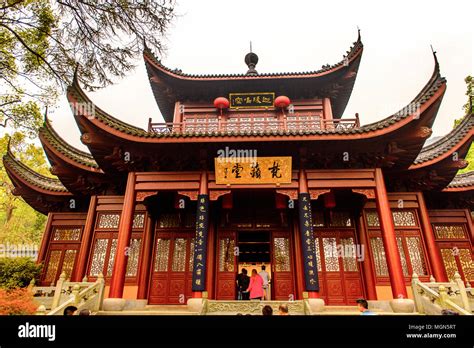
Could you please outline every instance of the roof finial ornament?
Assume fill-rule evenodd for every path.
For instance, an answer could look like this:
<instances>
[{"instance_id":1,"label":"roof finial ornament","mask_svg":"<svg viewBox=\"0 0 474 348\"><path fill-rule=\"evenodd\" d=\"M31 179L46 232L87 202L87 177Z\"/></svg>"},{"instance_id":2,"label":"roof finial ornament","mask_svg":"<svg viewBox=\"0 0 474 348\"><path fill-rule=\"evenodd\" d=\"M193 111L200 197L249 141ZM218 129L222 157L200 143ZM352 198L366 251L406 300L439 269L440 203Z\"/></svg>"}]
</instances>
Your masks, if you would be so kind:
<instances>
[{"instance_id":1,"label":"roof finial ornament","mask_svg":"<svg viewBox=\"0 0 474 348\"><path fill-rule=\"evenodd\" d=\"M439 63L437 57L437 52L434 50L433 45L430 44L431 49L435 62L436 69L439 71Z\"/></svg>"},{"instance_id":2,"label":"roof finial ornament","mask_svg":"<svg viewBox=\"0 0 474 348\"><path fill-rule=\"evenodd\" d=\"M245 57L245 62L247 65L249 69L246 74L249 75L255 76L259 74L258 73L255 68L257 63L258 63L258 56L254 53L252 51L252 43L250 40L250 51Z\"/></svg>"}]
</instances>

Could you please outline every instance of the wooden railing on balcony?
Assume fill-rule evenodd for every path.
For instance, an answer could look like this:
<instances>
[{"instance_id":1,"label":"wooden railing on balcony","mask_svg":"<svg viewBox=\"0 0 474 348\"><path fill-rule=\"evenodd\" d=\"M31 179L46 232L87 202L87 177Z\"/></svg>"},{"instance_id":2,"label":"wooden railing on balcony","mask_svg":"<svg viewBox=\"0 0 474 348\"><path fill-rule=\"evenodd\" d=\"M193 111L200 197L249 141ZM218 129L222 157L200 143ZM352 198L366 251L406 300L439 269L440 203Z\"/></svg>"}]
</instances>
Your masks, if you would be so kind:
<instances>
[{"instance_id":1,"label":"wooden railing on balcony","mask_svg":"<svg viewBox=\"0 0 474 348\"><path fill-rule=\"evenodd\" d=\"M182 134L198 132L204 133L211 132L237 133L250 132L280 131L335 130L346 130L360 127L359 119L357 115L352 119L332 119L328 120L320 117L298 115L297 117L290 115L284 119L271 117L262 117L244 116L234 117L224 120L220 120L214 115L200 115L198 116L185 118L184 122L176 123L153 123L150 118L148 128L148 132L160 134L167 133Z\"/></svg>"}]
</instances>

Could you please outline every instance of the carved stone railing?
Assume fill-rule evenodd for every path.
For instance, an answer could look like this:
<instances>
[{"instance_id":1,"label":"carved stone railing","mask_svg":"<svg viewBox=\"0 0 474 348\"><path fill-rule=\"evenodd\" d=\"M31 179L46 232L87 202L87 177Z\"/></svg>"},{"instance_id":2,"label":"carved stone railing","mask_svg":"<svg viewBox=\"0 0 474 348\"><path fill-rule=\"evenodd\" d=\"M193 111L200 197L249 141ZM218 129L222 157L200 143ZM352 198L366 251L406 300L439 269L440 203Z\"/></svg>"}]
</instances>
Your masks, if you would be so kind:
<instances>
[{"instance_id":1,"label":"carved stone railing","mask_svg":"<svg viewBox=\"0 0 474 348\"><path fill-rule=\"evenodd\" d=\"M233 301L211 300L205 299L201 315L205 315L222 314L226 313L231 314L235 314L239 313L241 314L262 315L262 308L267 305L271 306L274 314L278 312L279 306L282 304L287 304L290 315L305 315L305 310L304 301L300 300L290 301Z\"/></svg>"},{"instance_id":2,"label":"carved stone railing","mask_svg":"<svg viewBox=\"0 0 474 348\"><path fill-rule=\"evenodd\" d=\"M35 281L36 280L32 279L28 287L29 290L32 294L36 303L45 307L46 311L51 309L56 290L56 286L35 286Z\"/></svg>"},{"instance_id":3,"label":"carved stone railing","mask_svg":"<svg viewBox=\"0 0 474 348\"><path fill-rule=\"evenodd\" d=\"M419 280L418 276L415 272L412 277L412 288L413 290L415 303L418 313L433 315L438 315L442 314L443 309L448 309L463 315L472 315L472 312L466 289L460 275L456 273L452 282L436 282L432 276L429 283L423 283Z\"/></svg>"},{"instance_id":4,"label":"carved stone railing","mask_svg":"<svg viewBox=\"0 0 474 348\"><path fill-rule=\"evenodd\" d=\"M62 273L55 287L54 294L49 312L47 312L47 307L43 304L38 307L37 314L40 315L62 315L65 308L69 306L75 306L77 310L88 309L94 312L100 310L103 302L105 285L103 274L100 274L95 282L88 282L85 276L82 282L71 282L65 280L66 274ZM39 291L34 288L33 293Z\"/></svg>"}]
</instances>

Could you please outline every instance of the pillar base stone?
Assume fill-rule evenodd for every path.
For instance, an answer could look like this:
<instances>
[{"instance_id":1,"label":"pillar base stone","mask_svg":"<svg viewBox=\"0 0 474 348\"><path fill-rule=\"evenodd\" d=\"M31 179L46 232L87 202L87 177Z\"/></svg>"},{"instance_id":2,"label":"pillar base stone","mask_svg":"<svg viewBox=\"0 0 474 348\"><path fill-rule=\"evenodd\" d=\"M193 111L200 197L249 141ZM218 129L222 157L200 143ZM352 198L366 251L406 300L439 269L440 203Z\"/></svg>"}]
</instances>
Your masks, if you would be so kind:
<instances>
[{"instance_id":1,"label":"pillar base stone","mask_svg":"<svg viewBox=\"0 0 474 348\"><path fill-rule=\"evenodd\" d=\"M201 312L203 308L204 302L202 298L190 298L189 300L188 298L187 304L188 310L192 312Z\"/></svg>"},{"instance_id":2,"label":"pillar base stone","mask_svg":"<svg viewBox=\"0 0 474 348\"><path fill-rule=\"evenodd\" d=\"M415 310L415 304L413 300L411 299L394 299L389 301L391 307L394 313L413 313Z\"/></svg>"},{"instance_id":3,"label":"pillar base stone","mask_svg":"<svg viewBox=\"0 0 474 348\"><path fill-rule=\"evenodd\" d=\"M309 298L306 300L311 310L311 312L315 313L319 312L323 312L325 308L325 303L323 299L317 298Z\"/></svg>"},{"instance_id":4,"label":"pillar base stone","mask_svg":"<svg viewBox=\"0 0 474 348\"><path fill-rule=\"evenodd\" d=\"M103 303L102 310L107 311L123 311L124 308L126 304L126 299L118 298L107 298L103 300Z\"/></svg>"}]
</instances>

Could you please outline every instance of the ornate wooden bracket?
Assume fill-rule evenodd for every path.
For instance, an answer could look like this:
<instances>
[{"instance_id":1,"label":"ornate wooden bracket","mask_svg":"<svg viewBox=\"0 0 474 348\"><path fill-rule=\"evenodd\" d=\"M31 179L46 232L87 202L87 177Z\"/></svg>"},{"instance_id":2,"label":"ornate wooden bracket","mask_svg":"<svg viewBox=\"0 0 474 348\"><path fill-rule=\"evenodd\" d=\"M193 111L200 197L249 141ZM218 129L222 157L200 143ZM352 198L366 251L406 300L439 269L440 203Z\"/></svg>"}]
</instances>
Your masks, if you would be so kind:
<instances>
[{"instance_id":1,"label":"ornate wooden bracket","mask_svg":"<svg viewBox=\"0 0 474 348\"><path fill-rule=\"evenodd\" d=\"M159 192L157 191L140 191L136 193L136 201L139 202L143 202L146 198L157 194Z\"/></svg>"},{"instance_id":2,"label":"ornate wooden bracket","mask_svg":"<svg viewBox=\"0 0 474 348\"><path fill-rule=\"evenodd\" d=\"M309 189L309 192L311 200L317 200L319 196L324 194L327 193L328 193L332 190L330 189Z\"/></svg>"},{"instance_id":3,"label":"ornate wooden bracket","mask_svg":"<svg viewBox=\"0 0 474 348\"><path fill-rule=\"evenodd\" d=\"M276 193L278 193L287 196L289 199L296 200L298 199L298 190L296 189L276 189Z\"/></svg>"},{"instance_id":4,"label":"ornate wooden bracket","mask_svg":"<svg viewBox=\"0 0 474 348\"><path fill-rule=\"evenodd\" d=\"M231 190L210 190L209 194L209 198L211 201L215 201L221 196L231 193Z\"/></svg>"},{"instance_id":5,"label":"ornate wooden bracket","mask_svg":"<svg viewBox=\"0 0 474 348\"><path fill-rule=\"evenodd\" d=\"M352 192L357 193L363 195L368 199L375 199L375 190L373 189L352 189Z\"/></svg>"},{"instance_id":6,"label":"ornate wooden bracket","mask_svg":"<svg viewBox=\"0 0 474 348\"><path fill-rule=\"evenodd\" d=\"M199 191L197 190L181 190L183 191L178 191L178 194L181 195L188 197L190 200L195 201L198 199L198 195Z\"/></svg>"}]
</instances>

